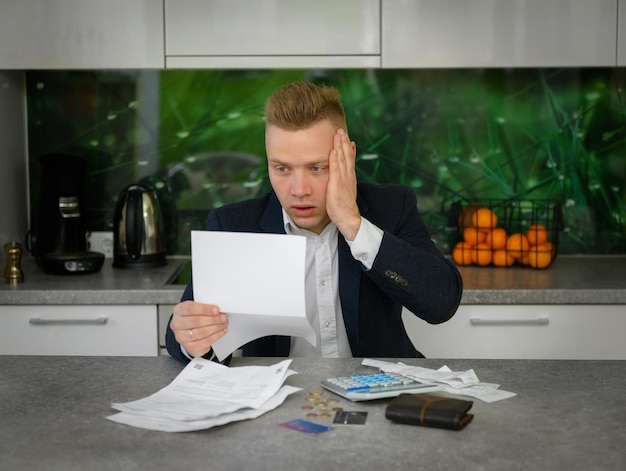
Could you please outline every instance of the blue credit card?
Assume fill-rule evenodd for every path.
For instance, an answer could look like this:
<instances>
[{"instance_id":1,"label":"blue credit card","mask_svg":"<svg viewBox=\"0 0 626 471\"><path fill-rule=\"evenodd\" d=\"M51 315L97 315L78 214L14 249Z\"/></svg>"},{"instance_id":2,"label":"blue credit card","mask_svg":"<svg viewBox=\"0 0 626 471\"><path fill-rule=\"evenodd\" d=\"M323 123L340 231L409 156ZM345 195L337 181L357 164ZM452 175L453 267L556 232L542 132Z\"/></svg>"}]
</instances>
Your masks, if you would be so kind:
<instances>
[{"instance_id":1,"label":"blue credit card","mask_svg":"<svg viewBox=\"0 0 626 471\"><path fill-rule=\"evenodd\" d=\"M301 419L294 419L294 420L284 423L279 424L280 426L301 432L313 434L317 434L329 431L334 429L331 427L325 426L315 423Z\"/></svg>"}]
</instances>

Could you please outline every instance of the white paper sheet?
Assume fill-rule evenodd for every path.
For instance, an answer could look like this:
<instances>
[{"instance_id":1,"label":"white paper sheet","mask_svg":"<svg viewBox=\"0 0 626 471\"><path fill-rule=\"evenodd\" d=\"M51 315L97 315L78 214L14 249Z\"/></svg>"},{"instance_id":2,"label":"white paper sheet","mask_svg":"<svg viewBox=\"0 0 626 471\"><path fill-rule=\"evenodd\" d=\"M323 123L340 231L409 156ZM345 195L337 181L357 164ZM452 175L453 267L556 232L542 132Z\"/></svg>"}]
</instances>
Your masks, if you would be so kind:
<instances>
[{"instance_id":1,"label":"white paper sheet","mask_svg":"<svg viewBox=\"0 0 626 471\"><path fill-rule=\"evenodd\" d=\"M194 358L170 384L159 391L145 398L124 403L113 403L112 407L120 412L107 418L115 422L148 429L175 432L179 432L206 429L234 421L255 418L277 407L284 402L285 398L301 389L283 384L286 378L296 373L288 368L292 360L288 359L270 366L229 367L201 358Z\"/></svg>"},{"instance_id":2,"label":"white paper sheet","mask_svg":"<svg viewBox=\"0 0 626 471\"><path fill-rule=\"evenodd\" d=\"M208 231L192 231L191 238L193 289L195 301L218 305L229 317L229 329L226 335L213 344L213 349L218 359L223 360L236 349L252 340L269 335L299 336L316 345L315 334L306 317L305 298L305 261L306 239L300 236Z\"/></svg>"},{"instance_id":3,"label":"white paper sheet","mask_svg":"<svg viewBox=\"0 0 626 471\"><path fill-rule=\"evenodd\" d=\"M464 395L474 397L485 402L493 402L509 398L517 395L516 393L500 390L498 384L480 382L473 369L455 372L451 370L445 365L437 370L414 366L407 365L403 363L394 363L367 358L362 361L362 365L375 367L385 372L393 372L405 375L422 383L431 383L440 384L442 390L452 394Z\"/></svg>"},{"instance_id":4,"label":"white paper sheet","mask_svg":"<svg viewBox=\"0 0 626 471\"><path fill-rule=\"evenodd\" d=\"M289 395L301 390L302 389L287 385L283 385L278 392L259 407L255 409L251 408L241 409L231 413L224 414L214 417L204 419L188 420L180 420L155 416L134 415L128 413L122 412L106 417L111 421L140 428L159 431L170 432L186 432L203 430L226 424L231 422L251 419L256 418L280 406Z\"/></svg>"}]
</instances>

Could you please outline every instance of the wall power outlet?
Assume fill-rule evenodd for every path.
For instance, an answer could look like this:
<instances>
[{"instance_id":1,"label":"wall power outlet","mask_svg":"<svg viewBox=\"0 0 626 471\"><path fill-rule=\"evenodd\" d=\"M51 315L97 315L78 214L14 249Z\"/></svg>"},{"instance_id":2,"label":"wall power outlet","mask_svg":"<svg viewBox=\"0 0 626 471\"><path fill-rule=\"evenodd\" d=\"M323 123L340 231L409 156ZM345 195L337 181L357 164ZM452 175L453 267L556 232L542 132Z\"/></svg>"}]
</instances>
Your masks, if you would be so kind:
<instances>
[{"instance_id":1,"label":"wall power outlet","mask_svg":"<svg viewBox=\"0 0 626 471\"><path fill-rule=\"evenodd\" d=\"M88 250L97 252L104 253L105 258L113 258L113 249L114 241L113 232L102 231L95 231L87 234Z\"/></svg>"}]
</instances>

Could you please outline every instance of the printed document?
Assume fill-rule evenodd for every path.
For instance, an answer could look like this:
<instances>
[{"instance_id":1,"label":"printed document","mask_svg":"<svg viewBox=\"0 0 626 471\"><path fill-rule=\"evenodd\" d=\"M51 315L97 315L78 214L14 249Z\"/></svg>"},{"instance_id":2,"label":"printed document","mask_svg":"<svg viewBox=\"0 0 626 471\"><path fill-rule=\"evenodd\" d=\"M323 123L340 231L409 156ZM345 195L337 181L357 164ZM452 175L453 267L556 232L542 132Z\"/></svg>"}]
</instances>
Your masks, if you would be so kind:
<instances>
[{"instance_id":1,"label":"printed document","mask_svg":"<svg viewBox=\"0 0 626 471\"><path fill-rule=\"evenodd\" d=\"M270 366L257 366L229 367L201 358L194 358L168 386L146 398L124 403L113 403L112 407L120 412L107 418L112 421L141 428L172 432L180 432L206 429L234 421L254 418L274 409L284 402L287 396L301 389L283 384L285 379L296 372L289 369L291 358Z\"/></svg>"},{"instance_id":2,"label":"printed document","mask_svg":"<svg viewBox=\"0 0 626 471\"><path fill-rule=\"evenodd\" d=\"M195 301L217 305L229 317L229 326L227 334L211 346L220 362L238 348L252 340L270 335L300 336L316 346L316 336L306 317L305 298L305 261L306 237L280 234L266 234L207 231L192 231L191 238L193 291Z\"/></svg>"}]
</instances>

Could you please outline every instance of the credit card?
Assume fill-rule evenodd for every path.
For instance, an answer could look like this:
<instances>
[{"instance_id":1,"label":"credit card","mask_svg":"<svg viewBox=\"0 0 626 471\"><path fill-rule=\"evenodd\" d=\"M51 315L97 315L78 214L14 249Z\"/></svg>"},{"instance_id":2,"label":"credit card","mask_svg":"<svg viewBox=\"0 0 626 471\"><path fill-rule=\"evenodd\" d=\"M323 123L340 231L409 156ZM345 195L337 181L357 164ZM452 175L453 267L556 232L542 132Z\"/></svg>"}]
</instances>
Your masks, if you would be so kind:
<instances>
[{"instance_id":1,"label":"credit card","mask_svg":"<svg viewBox=\"0 0 626 471\"><path fill-rule=\"evenodd\" d=\"M279 424L280 426L301 432L313 434L317 434L329 431L334 429L331 427L325 426L301 419L294 419L294 420L284 423Z\"/></svg>"},{"instance_id":2,"label":"credit card","mask_svg":"<svg viewBox=\"0 0 626 471\"><path fill-rule=\"evenodd\" d=\"M337 424L350 425L364 425L366 421L367 417L367 412L355 411L338 411L335 416L333 423Z\"/></svg>"}]
</instances>

